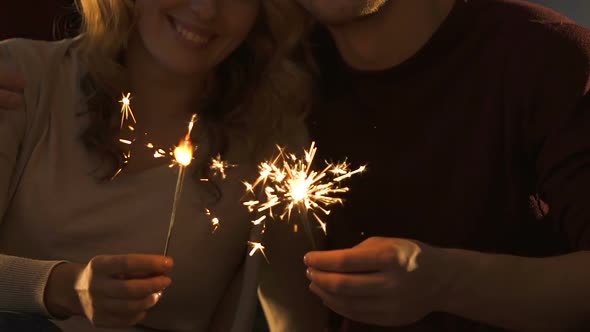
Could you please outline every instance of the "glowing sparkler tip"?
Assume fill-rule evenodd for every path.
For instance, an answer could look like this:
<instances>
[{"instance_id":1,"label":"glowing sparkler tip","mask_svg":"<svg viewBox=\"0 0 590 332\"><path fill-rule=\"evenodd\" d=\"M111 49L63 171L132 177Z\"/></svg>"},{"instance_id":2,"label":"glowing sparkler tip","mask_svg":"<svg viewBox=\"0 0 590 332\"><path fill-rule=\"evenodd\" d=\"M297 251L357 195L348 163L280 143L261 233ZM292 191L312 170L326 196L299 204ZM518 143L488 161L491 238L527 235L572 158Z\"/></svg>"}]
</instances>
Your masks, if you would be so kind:
<instances>
[{"instance_id":1,"label":"glowing sparkler tip","mask_svg":"<svg viewBox=\"0 0 590 332\"><path fill-rule=\"evenodd\" d=\"M127 93L126 96L124 93L122 99L120 101L124 106L128 106L130 105L131 93Z\"/></svg>"},{"instance_id":2,"label":"glowing sparkler tip","mask_svg":"<svg viewBox=\"0 0 590 332\"><path fill-rule=\"evenodd\" d=\"M183 140L174 150L173 154L176 162L182 166L186 167L190 165L193 157L193 152L194 148L192 144L189 140Z\"/></svg>"}]
</instances>

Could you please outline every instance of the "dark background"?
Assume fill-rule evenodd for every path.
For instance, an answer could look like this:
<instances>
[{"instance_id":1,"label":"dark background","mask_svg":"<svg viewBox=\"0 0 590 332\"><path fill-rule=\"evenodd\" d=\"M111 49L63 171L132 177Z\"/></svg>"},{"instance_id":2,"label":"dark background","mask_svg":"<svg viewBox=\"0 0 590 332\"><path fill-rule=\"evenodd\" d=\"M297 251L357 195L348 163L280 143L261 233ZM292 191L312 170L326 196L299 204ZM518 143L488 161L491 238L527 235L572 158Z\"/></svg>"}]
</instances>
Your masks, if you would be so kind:
<instances>
[{"instance_id":1,"label":"dark background","mask_svg":"<svg viewBox=\"0 0 590 332\"><path fill-rule=\"evenodd\" d=\"M0 0L0 39L4 39L14 37L21 37L43 39L52 39L54 36L63 37L63 32L68 30L68 21L75 20L75 11L72 4L72 0ZM535 2L556 9L581 24L590 27L590 0L535 0L529 2ZM69 31L75 31L71 27Z\"/></svg>"},{"instance_id":2,"label":"dark background","mask_svg":"<svg viewBox=\"0 0 590 332\"><path fill-rule=\"evenodd\" d=\"M554 9L558 11L582 25L590 27L590 0L535 0L530 2L537 3Z\"/></svg>"}]
</instances>

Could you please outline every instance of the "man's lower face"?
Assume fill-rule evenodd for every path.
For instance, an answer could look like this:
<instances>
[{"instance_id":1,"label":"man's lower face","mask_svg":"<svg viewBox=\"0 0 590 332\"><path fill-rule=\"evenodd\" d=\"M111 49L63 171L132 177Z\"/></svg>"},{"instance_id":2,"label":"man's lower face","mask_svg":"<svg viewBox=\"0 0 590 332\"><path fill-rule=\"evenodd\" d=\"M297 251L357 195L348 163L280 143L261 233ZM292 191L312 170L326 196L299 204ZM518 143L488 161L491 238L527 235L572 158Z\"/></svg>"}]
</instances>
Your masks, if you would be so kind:
<instances>
[{"instance_id":1,"label":"man's lower face","mask_svg":"<svg viewBox=\"0 0 590 332\"><path fill-rule=\"evenodd\" d=\"M297 0L314 18L323 23L328 24L341 24L357 20L366 16L376 13L379 9L383 7L385 3L397 0ZM411 0L403 0L406 1L413 1Z\"/></svg>"}]
</instances>

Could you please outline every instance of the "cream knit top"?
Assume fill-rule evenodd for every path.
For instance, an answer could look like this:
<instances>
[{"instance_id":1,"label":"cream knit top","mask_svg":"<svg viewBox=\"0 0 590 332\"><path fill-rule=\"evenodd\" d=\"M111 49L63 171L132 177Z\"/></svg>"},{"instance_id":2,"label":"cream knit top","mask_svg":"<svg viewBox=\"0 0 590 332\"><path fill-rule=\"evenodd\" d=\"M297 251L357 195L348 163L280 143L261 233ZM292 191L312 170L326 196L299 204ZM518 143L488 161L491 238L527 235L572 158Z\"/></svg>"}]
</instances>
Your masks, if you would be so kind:
<instances>
[{"instance_id":1,"label":"cream knit top","mask_svg":"<svg viewBox=\"0 0 590 332\"><path fill-rule=\"evenodd\" d=\"M87 108L79 86L83 69L75 40L44 42L25 40L9 40L0 43L0 64L13 66L26 75L25 107L18 110L0 110L0 310L35 313L47 315L43 302L43 292L50 271L58 261L86 262L96 255L138 253L162 254L164 246L177 171L165 166L126 176L107 183L99 183L91 173L96 166L79 139L86 118L78 114ZM221 184L222 199L213 206L207 206L210 196L199 182L187 176L169 252L176 262L171 277L173 282L158 305L151 310L143 324L148 328L169 331L229 331L234 322L240 294L247 293L248 302L255 299L256 273L259 257L247 257L251 229L250 216L240 203L244 190L241 180L248 177L246 166L230 170L229 178ZM100 331L81 317L55 322L66 332ZM249 331L254 303L243 304L238 330ZM203 211L209 207L221 221L221 227L213 233L209 217ZM143 326L125 331L144 331ZM244 266L248 266L245 277Z\"/></svg>"}]
</instances>

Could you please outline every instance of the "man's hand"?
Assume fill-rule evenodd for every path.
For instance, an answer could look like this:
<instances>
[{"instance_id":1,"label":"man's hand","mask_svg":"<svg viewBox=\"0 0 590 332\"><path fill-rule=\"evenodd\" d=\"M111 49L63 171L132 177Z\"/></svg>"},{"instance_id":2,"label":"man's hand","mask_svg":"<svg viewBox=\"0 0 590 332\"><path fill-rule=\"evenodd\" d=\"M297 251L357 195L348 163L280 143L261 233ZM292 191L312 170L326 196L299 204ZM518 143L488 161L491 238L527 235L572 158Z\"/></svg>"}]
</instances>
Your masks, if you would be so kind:
<instances>
[{"instance_id":1,"label":"man's hand","mask_svg":"<svg viewBox=\"0 0 590 332\"><path fill-rule=\"evenodd\" d=\"M23 102L22 91L25 87L26 84L24 78L20 75L18 73L5 70L0 70L0 109L15 109L21 106Z\"/></svg>"},{"instance_id":2,"label":"man's hand","mask_svg":"<svg viewBox=\"0 0 590 332\"><path fill-rule=\"evenodd\" d=\"M158 302L161 292L171 284L171 279L165 275L171 270L173 263L171 258L153 255L120 255L108 256L95 256L86 266L72 263L64 263L55 267L49 278L46 290L46 305L50 313L59 317L75 315L85 315L95 327L120 328L132 326L143 320L148 310Z\"/></svg>"},{"instance_id":3,"label":"man's hand","mask_svg":"<svg viewBox=\"0 0 590 332\"><path fill-rule=\"evenodd\" d=\"M373 237L350 249L308 253L305 257L305 262L308 267L308 277L311 281L310 290L321 298L327 306L337 313L352 320L381 326L397 326L409 324L419 320L431 312L439 308L442 293L447 287L450 276L436 249L417 242L401 239Z\"/></svg>"}]
</instances>

